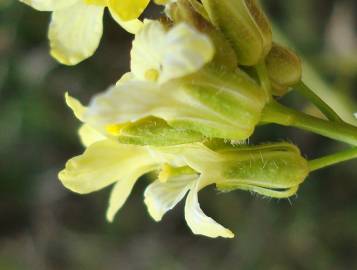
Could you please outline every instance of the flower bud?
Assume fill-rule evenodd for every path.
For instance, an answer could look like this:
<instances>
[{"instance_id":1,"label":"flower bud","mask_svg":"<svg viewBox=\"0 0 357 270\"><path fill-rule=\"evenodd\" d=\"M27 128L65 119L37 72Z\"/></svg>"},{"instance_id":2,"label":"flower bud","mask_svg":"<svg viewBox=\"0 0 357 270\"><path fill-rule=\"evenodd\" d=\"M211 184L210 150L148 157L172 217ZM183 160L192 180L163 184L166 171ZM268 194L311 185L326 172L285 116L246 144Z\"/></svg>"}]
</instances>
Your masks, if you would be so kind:
<instances>
[{"instance_id":1,"label":"flower bud","mask_svg":"<svg viewBox=\"0 0 357 270\"><path fill-rule=\"evenodd\" d=\"M294 85L300 81L302 76L302 68L301 61L295 53L288 49L277 44L273 44L273 46L266 58L266 63L268 74L270 78L272 84L273 90L273 94L277 96L283 96L288 90L288 88Z\"/></svg>"},{"instance_id":2,"label":"flower bud","mask_svg":"<svg viewBox=\"0 0 357 270\"><path fill-rule=\"evenodd\" d=\"M260 7L255 0L202 0L202 2L207 11L210 18L214 25L220 29L231 43L237 55L239 64L249 66L255 65L265 57L271 49L272 43L272 32L270 23Z\"/></svg>"},{"instance_id":3,"label":"flower bud","mask_svg":"<svg viewBox=\"0 0 357 270\"><path fill-rule=\"evenodd\" d=\"M150 116L139 120L135 122L125 124L117 125L111 125L107 126L108 133L112 135L118 139L120 143L129 144L143 145L162 146L167 146L191 143L194 142L201 141L205 138L200 133L185 129L175 128L169 126L164 120L154 117Z\"/></svg>"},{"instance_id":4,"label":"flower bud","mask_svg":"<svg viewBox=\"0 0 357 270\"><path fill-rule=\"evenodd\" d=\"M278 143L269 145L257 146L240 146L236 147L230 146L221 147L214 150L224 156L224 160L221 164L221 177L223 180L217 183L217 188L222 191L229 191L239 189L251 191L265 196L277 198L285 198L294 195L297 191L299 186L305 179L309 172L308 162L302 157L298 148L292 144L284 143Z\"/></svg>"},{"instance_id":5,"label":"flower bud","mask_svg":"<svg viewBox=\"0 0 357 270\"><path fill-rule=\"evenodd\" d=\"M184 22L189 24L202 33L206 34L210 39L213 43L215 48L215 55L212 61L217 65L224 65L225 67L233 70L237 68L238 64L236 55L231 45L225 38L223 34L218 30L208 21L209 19L204 18L203 12L204 10L203 6L199 3L195 1L183 0L178 0L173 4L171 5L168 11L172 20L177 24L178 23ZM199 13L200 6L203 10L202 12Z\"/></svg>"}]
</instances>

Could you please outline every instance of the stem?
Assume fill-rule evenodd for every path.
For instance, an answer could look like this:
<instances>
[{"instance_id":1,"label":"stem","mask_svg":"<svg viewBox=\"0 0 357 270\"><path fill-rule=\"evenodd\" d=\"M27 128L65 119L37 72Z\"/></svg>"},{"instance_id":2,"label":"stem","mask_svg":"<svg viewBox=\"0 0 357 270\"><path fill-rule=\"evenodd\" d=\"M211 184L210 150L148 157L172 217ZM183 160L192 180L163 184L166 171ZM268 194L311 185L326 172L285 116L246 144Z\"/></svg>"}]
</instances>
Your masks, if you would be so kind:
<instances>
[{"instance_id":1,"label":"stem","mask_svg":"<svg viewBox=\"0 0 357 270\"><path fill-rule=\"evenodd\" d=\"M311 172L314 171L333 165L346 161L351 160L357 158L357 148L353 148L338 153L327 156L313 160L309 161L309 167Z\"/></svg>"},{"instance_id":2,"label":"stem","mask_svg":"<svg viewBox=\"0 0 357 270\"><path fill-rule=\"evenodd\" d=\"M352 145L357 146L357 127L351 125L346 123L333 122L314 117L298 111L289 108L285 106L280 104L273 100L268 104L266 106L263 112L261 121L264 123L272 123L299 128L308 131L336 140L347 143Z\"/></svg>"},{"instance_id":3,"label":"stem","mask_svg":"<svg viewBox=\"0 0 357 270\"><path fill-rule=\"evenodd\" d=\"M344 122L332 108L316 94L315 93L312 89L307 86L304 82L301 81L293 87L295 89L303 96L312 102L326 117L328 119L332 121L342 123Z\"/></svg>"}]
</instances>

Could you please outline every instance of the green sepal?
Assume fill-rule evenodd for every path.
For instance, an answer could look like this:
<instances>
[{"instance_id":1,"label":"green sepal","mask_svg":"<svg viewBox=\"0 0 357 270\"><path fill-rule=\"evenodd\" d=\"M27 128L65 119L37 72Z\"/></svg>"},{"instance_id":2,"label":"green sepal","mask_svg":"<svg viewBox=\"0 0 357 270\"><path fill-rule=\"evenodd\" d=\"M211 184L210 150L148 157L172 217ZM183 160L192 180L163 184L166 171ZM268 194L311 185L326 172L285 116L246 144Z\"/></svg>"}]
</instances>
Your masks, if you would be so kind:
<instances>
[{"instance_id":1,"label":"green sepal","mask_svg":"<svg viewBox=\"0 0 357 270\"><path fill-rule=\"evenodd\" d=\"M289 197L295 194L299 186L306 178L309 172L308 162L302 157L298 148L292 144L286 143L277 143L258 146L230 146L226 144L225 147L216 147L215 151L225 156L225 160L222 164L222 174L224 180L217 183L217 188L221 191L226 192L238 189L248 190L269 197L280 198Z\"/></svg>"},{"instance_id":2,"label":"green sepal","mask_svg":"<svg viewBox=\"0 0 357 270\"><path fill-rule=\"evenodd\" d=\"M255 0L201 0L213 24L221 30L226 37L231 43L236 53L240 65L252 66L258 63L267 55L271 48L272 44L272 32L270 23L261 8Z\"/></svg>"},{"instance_id":3,"label":"green sepal","mask_svg":"<svg viewBox=\"0 0 357 270\"><path fill-rule=\"evenodd\" d=\"M195 142L199 142L205 139L204 138L203 135L197 132L191 130L185 129L175 128L170 126L162 119L150 116L139 120L135 122L127 124L122 127L119 132L118 138L119 142L126 144L146 145L159 146L167 146L191 143Z\"/></svg>"},{"instance_id":4,"label":"green sepal","mask_svg":"<svg viewBox=\"0 0 357 270\"><path fill-rule=\"evenodd\" d=\"M254 131L255 127L260 121L262 109L264 108L266 100L263 90L246 74L240 70L232 72L212 66L208 66L199 72L182 80L182 88L186 95L190 98L189 102L200 110L196 112L202 113L201 121L194 117L192 122L189 118L171 121L168 123L175 127L191 129L201 133L210 138L218 138L234 140L244 140L250 137Z\"/></svg>"}]
</instances>

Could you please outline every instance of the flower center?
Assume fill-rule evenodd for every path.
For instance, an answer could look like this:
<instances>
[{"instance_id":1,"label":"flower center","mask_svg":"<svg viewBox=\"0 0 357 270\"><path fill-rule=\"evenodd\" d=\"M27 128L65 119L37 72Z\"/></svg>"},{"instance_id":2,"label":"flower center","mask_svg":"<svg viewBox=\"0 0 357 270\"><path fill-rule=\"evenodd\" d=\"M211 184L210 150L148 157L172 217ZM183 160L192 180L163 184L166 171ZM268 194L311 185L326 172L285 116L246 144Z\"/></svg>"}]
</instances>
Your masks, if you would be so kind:
<instances>
[{"instance_id":1,"label":"flower center","mask_svg":"<svg viewBox=\"0 0 357 270\"><path fill-rule=\"evenodd\" d=\"M147 80L156 82L158 80L159 76L160 75L158 70L154 69L150 69L145 72L145 77Z\"/></svg>"}]
</instances>

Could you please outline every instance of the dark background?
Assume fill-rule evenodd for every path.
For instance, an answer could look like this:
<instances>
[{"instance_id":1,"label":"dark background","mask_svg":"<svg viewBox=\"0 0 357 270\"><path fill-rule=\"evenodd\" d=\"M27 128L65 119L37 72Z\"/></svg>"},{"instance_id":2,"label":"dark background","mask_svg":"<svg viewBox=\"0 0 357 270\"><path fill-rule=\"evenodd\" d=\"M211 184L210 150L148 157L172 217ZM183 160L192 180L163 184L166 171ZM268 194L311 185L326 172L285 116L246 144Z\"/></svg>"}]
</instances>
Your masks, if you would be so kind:
<instances>
[{"instance_id":1,"label":"dark background","mask_svg":"<svg viewBox=\"0 0 357 270\"><path fill-rule=\"evenodd\" d=\"M110 189L84 196L75 195L63 188L56 176L67 159L82 152L76 131L79 124L65 105L63 95L66 90L86 103L90 96L103 90L118 79L128 68L131 36L120 29L106 13L105 20L105 33L99 49L93 57L75 67L60 66L49 57L46 36L49 14L38 12L16 1L0 0L0 270L105 269L241 269L248 270L271 269L275 270L294 269L357 269L357 161L349 162L312 174L302 186L297 196L289 200L269 200L241 191L221 195L213 187L200 193L200 202L206 213L238 234L234 240L210 239L193 235L185 223L182 204L169 213L160 224L155 223L148 215L142 199L142 193L147 183L140 181L114 223L109 225L104 218ZM355 0L338 1L326 0L271 0L263 2L271 18L284 37L303 56L306 63L317 71L318 77L307 67L304 75L307 83L316 86L318 91L349 121L353 121L351 114L357 110L355 102L357 95L357 4ZM314 135L286 128L266 127L258 129L255 141L288 140L299 145L306 157L312 158L339 150L345 146ZM294 92L283 100L296 108L317 112ZM149 11L149 15L158 11Z\"/></svg>"}]
</instances>

